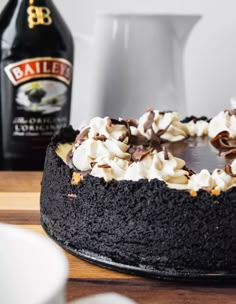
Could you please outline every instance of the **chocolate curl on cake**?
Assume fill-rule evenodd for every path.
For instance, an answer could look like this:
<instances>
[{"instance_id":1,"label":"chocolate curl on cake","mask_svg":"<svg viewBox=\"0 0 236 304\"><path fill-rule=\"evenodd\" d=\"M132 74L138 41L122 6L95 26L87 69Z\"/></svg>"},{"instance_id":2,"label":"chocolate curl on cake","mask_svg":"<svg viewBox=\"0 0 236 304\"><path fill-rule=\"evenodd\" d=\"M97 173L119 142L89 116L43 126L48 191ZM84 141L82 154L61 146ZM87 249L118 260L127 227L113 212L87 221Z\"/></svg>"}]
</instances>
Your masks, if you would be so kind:
<instances>
[{"instance_id":1,"label":"chocolate curl on cake","mask_svg":"<svg viewBox=\"0 0 236 304\"><path fill-rule=\"evenodd\" d=\"M130 135L129 138L128 144L132 146L149 146L149 140L142 135Z\"/></svg>"},{"instance_id":2,"label":"chocolate curl on cake","mask_svg":"<svg viewBox=\"0 0 236 304\"><path fill-rule=\"evenodd\" d=\"M236 115L236 109L227 109L223 112L230 114L228 115L232 116Z\"/></svg>"},{"instance_id":3,"label":"chocolate curl on cake","mask_svg":"<svg viewBox=\"0 0 236 304\"><path fill-rule=\"evenodd\" d=\"M169 160L170 159L168 154L168 150L167 147L163 146L164 158L165 160Z\"/></svg>"},{"instance_id":4,"label":"chocolate curl on cake","mask_svg":"<svg viewBox=\"0 0 236 304\"><path fill-rule=\"evenodd\" d=\"M228 157L233 156L236 154L236 139L232 138L229 133L228 131L223 131L219 133L215 136L215 137L211 139L211 143L215 148L219 150L219 154L222 156Z\"/></svg>"},{"instance_id":5,"label":"chocolate curl on cake","mask_svg":"<svg viewBox=\"0 0 236 304\"><path fill-rule=\"evenodd\" d=\"M143 126L144 130L145 134L146 133L148 129L152 129L152 124L154 121L155 116L155 112L151 109L147 110L149 111L149 116L148 114L147 120L144 124Z\"/></svg>"},{"instance_id":6,"label":"chocolate curl on cake","mask_svg":"<svg viewBox=\"0 0 236 304\"><path fill-rule=\"evenodd\" d=\"M109 169L111 169L111 166L105 163L103 164L98 165L98 168Z\"/></svg>"},{"instance_id":7,"label":"chocolate curl on cake","mask_svg":"<svg viewBox=\"0 0 236 304\"><path fill-rule=\"evenodd\" d=\"M118 140L122 142L128 137L128 141L131 134L130 128L127 121L126 121L122 119L118 120L118 119L109 118L108 121L108 126L110 127L113 125L111 124L116 125L124 125L126 127L127 131L127 133L125 133L121 136L120 136Z\"/></svg>"},{"instance_id":8,"label":"chocolate curl on cake","mask_svg":"<svg viewBox=\"0 0 236 304\"><path fill-rule=\"evenodd\" d=\"M88 138L88 134L90 130L90 127L86 127L88 128L83 129L77 136L75 140L75 148L79 146L82 142Z\"/></svg>"},{"instance_id":9,"label":"chocolate curl on cake","mask_svg":"<svg viewBox=\"0 0 236 304\"><path fill-rule=\"evenodd\" d=\"M136 162L141 161L144 157L153 152L153 149L152 148L147 150L146 151L143 147L139 146L138 147L134 147L130 150L131 154L131 156L132 160Z\"/></svg>"},{"instance_id":10,"label":"chocolate curl on cake","mask_svg":"<svg viewBox=\"0 0 236 304\"><path fill-rule=\"evenodd\" d=\"M151 149L155 149L159 152L162 151L162 144L167 141L162 139L161 140L161 135L163 135L167 130L170 126L171 122L165 129L159 130L156 134L153 129L152 124L154 121L155 116L155 112L151 109L149 109L149 114L147 120L144 124L144 131L147 132L150 128L151 132L151 136L150 140L148 139L144 136L140 134L138 135L132 135L131 132L131 127L136 127L137 129L138 124L136 120L135 119L121 120L114 119L110 118L108 122L109 126L113 125L112 124L116 125L120 124L126 126L127 130L127 134L125 134L119 138L119 141L124 141L127 137L128 139L128 144L131 146L136 146L151 147ZM144 154L149 150L144 149L140 150L141 148L138 149L138 151L134 157L134 159L138 159L140 158L142 159Z\"/></svg>"},{"instance_id":11,"label":"chocolate curl on cake","mask_svg":"<svg viewBox=\"0 0 236 304\"><path fill-rule=\"evenodd\" d=\"M107 139L105 135L100 135L98 134L94 136L93 139L96 140L103 141L104 143Z\"/></svg>"},{"instance_id":12,"label":"chocolate curl on cake","mask_svg":"<svg viewBox=\"0 0 236 304\"><path fill-rule=\"evenodd\" d=\"M149 146L149 141L147 138L142 135L132 135L131 132L131 127L137 127L138 125L137 121L135 119L121 120L114 119L110 118L109 120L111 124L118 125L118 124L126 126L127 130L127 134L125 134L119 138L119 141L124 141L125 138L128 138L128 144L132 146Z\"/></svg>"},{"instance_id":13,"label":"chocolate curl on cake","mask_svg":"<svg viewBox=\"0 0 236 304\"><path fill-rule=\"evenodd\" d=\"M232 171L232 169L230 165L225 165L225 169L224 169L226 173L232 177L236 177L236 173L235 175Z\"/></svg>"},{"instance_id":14,"label":"chocolate curl on cake","mask_svg":"<svg viewBox=\"0 0 236 304\"><path fill-rule=\"evenodd\" d=\"M162 151L162 144L166 142L166 140L162 139L161 136L167 131L170 126L172 122L166 126L166 128L159 130L155 133L152 125L154 121L155 116L155 112L151 109L149 109L149 114L146 121L143 126L145 134L148 130L151 130L151 133L150 140L147 140L147 146L150 146L159 152Z\"/></svg>"},{"instance_id":15,"label":"chocolate curl on cake","mask_svg":"<svg viewBox=\"0 0 236 304\"><path fill-rule=\"evenodd\" d=\"M186 177L189 178L191 176L197 174L192 170L190 169L185 165L182 169L188 172L190 174Z\"/></svg>"},{"instance_id":16,"label":"chocolate curl on cake","mask_svg":"<svg viewBox=\"0 0 236 304\"><path fill-rule=\"evenodd\" d=\"M127 120L127 122L129 126L129 127L133 127L137 128L138 127L138 123L135 119L131 118Z\"/></svg>"},{"instance_id":17,"label":"chocolate curl on cake","mask_svg":"<svg viewBox=\"0 0 236 304\"><path fill-rule=\"evenodd\" d=\"M159 130L157 131L159 132L155 133L152 128L151 130L151 134L150 145L159 152L162 150L162 144L168 141L161 138L161 136L167 131L171 124L172 123L168 124L166 128L164 129Z\"/></svg>"}]
</instances>

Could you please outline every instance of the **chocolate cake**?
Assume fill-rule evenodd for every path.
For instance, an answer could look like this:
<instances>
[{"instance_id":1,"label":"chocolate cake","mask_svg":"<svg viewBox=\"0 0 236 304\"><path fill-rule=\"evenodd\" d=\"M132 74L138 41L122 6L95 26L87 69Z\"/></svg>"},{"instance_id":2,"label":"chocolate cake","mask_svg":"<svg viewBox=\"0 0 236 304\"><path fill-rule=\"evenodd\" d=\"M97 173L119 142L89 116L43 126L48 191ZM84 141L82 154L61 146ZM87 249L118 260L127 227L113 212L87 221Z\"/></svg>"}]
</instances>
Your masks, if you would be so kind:
<instances>
[{"instance_id":1,"label":"chocolate cake","mask_svg":"<svg viewBox=\"0 0 236 304\"><path fill-rule=\"evenodd\" d=\"M235 149L233 123L235 112L225 110L210 121L205 118L197 119L193 117L181 121L176 113L168 112L149 111L138 120L118 120L107 118L97 118L79 132L75 131L69 126L53 138L47 149L41 192L41 223L49 235L61 245L73 253L92 262L123 271L160 278L210 279L229 278L235 277L236 271L236 163L234 159Z\"/></svg>"}]
</instances>

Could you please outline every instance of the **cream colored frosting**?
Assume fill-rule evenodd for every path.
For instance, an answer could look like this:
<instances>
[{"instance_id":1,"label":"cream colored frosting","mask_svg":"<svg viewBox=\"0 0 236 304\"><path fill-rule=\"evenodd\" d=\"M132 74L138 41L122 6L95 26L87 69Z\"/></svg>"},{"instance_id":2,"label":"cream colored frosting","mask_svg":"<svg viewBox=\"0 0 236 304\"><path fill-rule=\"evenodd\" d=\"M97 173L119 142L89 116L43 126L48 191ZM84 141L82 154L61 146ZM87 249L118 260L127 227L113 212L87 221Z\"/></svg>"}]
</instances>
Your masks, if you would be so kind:
<instances>
[{"instance_id":1,"label":"cream colored frosting","mask_svg":"<svg viewBox=\"0 0 236 304\"><path fill-rule=\"evenodd\" d=\"M215 169L212 174L207 170L203 169L200 173L192 175L189 180L188 187L189 190L193 190L197 191L201 189L205 189L210 190L216 189L220 191L225 191L232 187L232 186L236 186L236 178L231 176L228 174L223 170L219 169ZM236 170L236 162L235 159L231 167L232 171L235 172Z\"/></svg>"},{"instance_id":2,"label":"cream colored frosting","mask_svg":"<svg viewBox=\"0 0 236 304\"><path fill-rule=\"evenodd\" d=\"M212 178L215 184L215 186L214 188L221 191L225 191L230 188L233 184L235 184L236 179L227 174L224 170L217 169L216 168L212 174Z\"/></svg>"},{"instance_id":3,"label":"cream colored frosting","mask_svg":"<svg viewBox=\"0 0 236 304\"><path fill-rule=\"evenodd\" d=\"M98 135L104 135L107 139L111 139L118 140L123 137L127 135L127 131L128 131L126 126L122 124L112 124L110 118L108 117L103 118L97 117L95 117L90 121L89 128L88 138L93 138Z\"/></svg>"},{"instance_id":4,"label":"cream colored frosting","mask_svg":"<svg viewBox=\"0 0 236 304\"><path fill-rule=\"evenodd\" d=\"M154 120L152 124L152 128L155 133L159 132L158 131L166 129L168 127L167 131L160 137L162 138L172 142L178 141L183 139L187 137L188 135L188 130L184 124L180 122L180 118L179 113L175 112L167 112L165 113L161 112L154 110L156 111L152 111L155 113ZM149 139L151 138L151 131L149 128L145 133L144 127L150 113L151 112L146 112L145 114L141 116L138 122L138 129L140 133L144 136Z\"/></svg>"},{"instance_id":5,"label":"cream colored frosting","mask_svg":"<svg viewBox=\"0 0 236 304\"><path fill-rule=\"evenodd\" d=\"M233 174L236 174L236 159L232 162L231 166L231 170Z\"/></svg>"},{"instance_id":6,"label":"cream colored frosting","mask_svg":"<svg viewBox=\"0 0 236 304\"><path fill-rule=\"evenodd\" d=\"M192 136L196 136L201 137L207 135L208 135L208 129L209 123L207 121L201 120L194 122L193 120L187 123L184 123L188 130L188 135Z\"/></svg>"},{"instance_id":7,"label":"cream colored frosting","mask_svg":"<svg viewBox=\"0 0 236 304\"><path fill-rule=\"evenodd\" d=\"M164 152L156 152L156 151L145 156L141 161L135 162L129 165L129 162L126 160L121 160L115 157L114 160L108 159L104 159L96 164L93 168L91 174L94 176L103 177L107 181L114 179L121 180L123 179L136 181L143 178L150 180L156 178L171 184L188 184L188 178L189 172L183 169L185 162L179 158L175 158L171 153L168 153L168 158L170 159L165 159L165 155ZM112 168L103 167L104 164L109 166Z\"/></svg>"},{"instance_id":8,"label":"cream colored frosting","mask_svg":"<svg viewBox=\"0 0 236 304\"><path fill-rule=\"evenodd\" d=\"M228 111L222 111L219 113L213 118L212 119L209 124L209 129L208 131L209 137L213 138L214 137L219 133L223 131L228 131L231 137L236 137L236 115L230 115Z\"/></svg>"},{"instance_id":9,"label":"cream colored frosting","mask_svg":"<svg viewBox=\"0 0 236 304\"><path fill-rule=\"evenodd\" d=\"M137 180L141 178L146 178L150 180L156 178L163 181L170 183L180 184L184 184L188 181L187 177L188 175L188 171L181 169L184 167L185 163L183 160L175 157L170 153L168 153L168 159L165 159L165 154L163 151L159 153L155 151L145 157L141 161L132 163L128 168L125 175L125 179L130 180Z\"/></svg>"},{"instance_id":10,"label":"cream colored frosting","mask_svg":"<svg viewBox=\"0 0 236 304\"><path fill-rule=\"evenodd\" d=\"M162 151L158 152L155 150L142 157L140 161L131 161L132 155L128 152L129 147L126 143L128 140L128 130L126 125L122 124L112 124L109 117L102 118L97 117L92 119L88 127L89 131L87 137L74 145L72 163L78 170L83 171L91 170L91 175L99 177L103 177L106 181L117 180L129 180L136 181L143 178L150 180L156 178L165 182L170 188L190 190L198 191L200 189L225 191L231 187L236 185L236 178L222 170L216 168L212 174L204 168L201 172L190 176L189 171L185 169L185 164L184 160L174 157L171 153ZM175 112L169 112L163 113L158 111L154 111L154 118L152 124L152 130L156 133L161 130L167 129L161 137L170 141L177 141L183 139L188 136L203 136L209 134L210 137L215 137L220 131L228 131L234 138L236 135L236 116L225 112L221 112L209 122L201 120L196 122L180 123L179 114ZM130 126L131 135L143 135L146 139L151 139L151 129L144 130L150 112L146 112L138 121L138 127ZM234 160L231 166L231 170L232 174L236 174L236 160ZM97 138L100 136L104 136L104 138Z\"/></svg>"},{"instance_id":11,"label":"cream colored frosting","mask_svg":"<svg viewBox=\"0 0 236 304\"><path fill-rule=\"evenodd\" d=\"M128 146L124 143L119 141L107 139L106 141L97 140L91 139L87 139L80 144L74 151L72 160L73 164L78 170L82 171L86 171L91 169L91 163L103 161L103 159L111 159L115 157L128 160L130 159L130 154L125 152L128 150Z\"/></svg>"},{"instance_id":12,"label":"cream colored frosting","mask_svg":"<svg viewBox=\"0 0 236 304\"><path fill-rule=\"evenodd\" d=\"M197 191L202 188L211 189L214 187L214 182L211 175L209 171L205 169L204 169L200 171L200 173L192 175L188 183L188 187L186 188Z\"/></svg>"},{"instance_id":13,"label":"cream colored frosting","mask_svg":"<svg viewBox=\"0 0 236 304\"><path fill-rule=\"evenodd\" d=\"M92 176L101 177L102 177L107 181L111 181L112 179L119 180L123 180L124 176L129 164L130 163L126 160L115 157L114 159L105 158L101 161L93 166L91 173Z\"/></svg>"}]
</instances>

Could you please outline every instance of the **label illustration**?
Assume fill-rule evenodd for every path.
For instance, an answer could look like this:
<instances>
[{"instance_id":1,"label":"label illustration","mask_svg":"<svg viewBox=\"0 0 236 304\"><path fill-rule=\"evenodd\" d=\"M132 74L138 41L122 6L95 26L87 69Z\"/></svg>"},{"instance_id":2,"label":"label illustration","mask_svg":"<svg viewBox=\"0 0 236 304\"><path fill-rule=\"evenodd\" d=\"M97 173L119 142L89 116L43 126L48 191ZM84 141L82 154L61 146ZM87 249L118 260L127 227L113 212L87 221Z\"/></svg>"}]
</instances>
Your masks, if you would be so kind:
<instances>
[{"instance_id":1,"label":"label illustration","mask_svg":"<svg viewBox=\"0 0 236 304\"><path fill-rule=\"evenodd\" d=\"M54 81L46 80L42 80L40 81L27 83L19 87L17 91L16 98L16 102L19 109L29 112L41 113L43 115L59 112L66 102L67 92L67 87L62 83Z\"/></svg>"},{"instance_id":2,"label":"label illustration","mask_svg":"<svg viewBox=\"0 0 236 304\"><path fill-rule=\"evenodd\" d=\"M68 89L65 84L52 80L39 80L41 81L32 82L22 85L16 90L16 111L26 114L23 116L16 116L13 120L13 136L37 136L41 135L46 136L50 136L57 130L66 126L68 120L64 117L54 116L61 111L67 100Z\"/></svg>"},{"instance_id":3,"label":"label illustration","mask_svg":"<svg viewBox=\"0 0 236 304\"><path fill-rule=\"evenodd\" d=\"M64 59L47 57L45 58L37 58L25 60L11 64L5 67L5 72L7 73L8 77L14 85L17 85L31 79L36 78L45 78L47 77L59 79L69 85L71 81L72 71L72 67L70 62Z\"/></svg>"}]
</instances>

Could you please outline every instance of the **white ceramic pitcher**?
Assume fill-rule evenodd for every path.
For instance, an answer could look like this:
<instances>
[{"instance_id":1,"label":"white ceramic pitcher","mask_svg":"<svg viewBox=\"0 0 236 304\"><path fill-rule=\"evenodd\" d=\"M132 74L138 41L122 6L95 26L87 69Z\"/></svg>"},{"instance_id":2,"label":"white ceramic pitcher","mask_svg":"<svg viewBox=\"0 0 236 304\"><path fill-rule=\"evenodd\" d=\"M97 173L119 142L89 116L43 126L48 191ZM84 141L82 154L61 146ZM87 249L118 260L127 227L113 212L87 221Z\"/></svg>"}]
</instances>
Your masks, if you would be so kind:
<instances>
[{"instance_id":1,"label":"white ceramic pitcher","mask_svg":"<svg viewBox=\"0 0 236 304\"><path fill-rule=\"evenodd\" d=\"M86 121L94 116L129 117L138 117L149 107L161 110L176 110L186 115L183 63L183 54L186 40L191 30L200 17L195 15L172 15L120 13L99 13L96 15L94 36L90 37L80 34L76 36L76 76L74 86L74 94L73 101L76 111L72 111L72 123L75 124L82 121Z\"/></svg>"}]
</instances>

